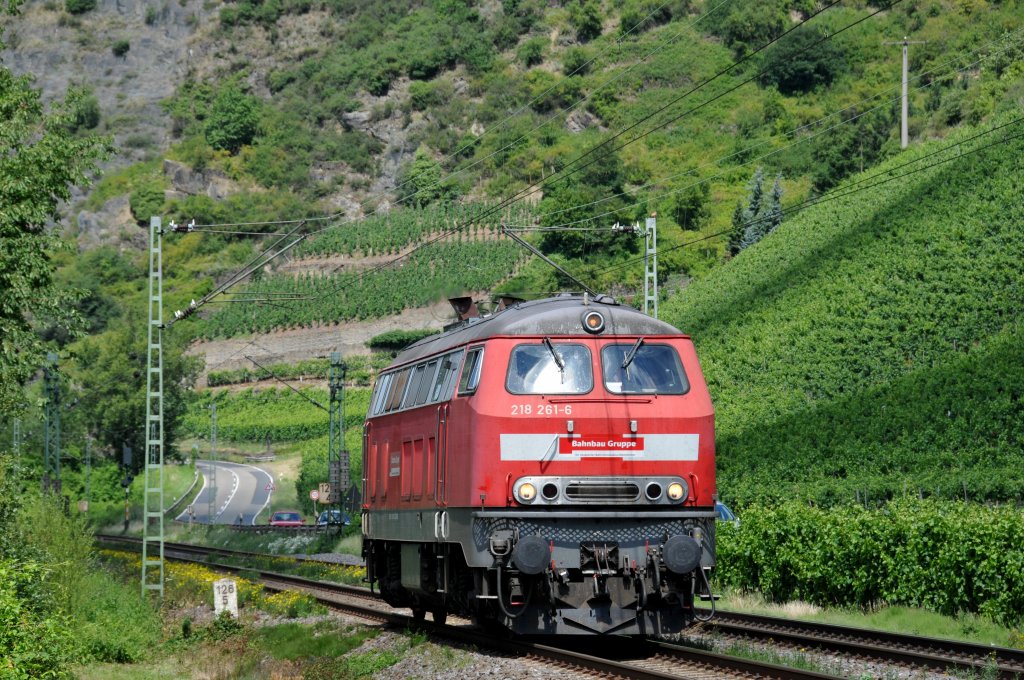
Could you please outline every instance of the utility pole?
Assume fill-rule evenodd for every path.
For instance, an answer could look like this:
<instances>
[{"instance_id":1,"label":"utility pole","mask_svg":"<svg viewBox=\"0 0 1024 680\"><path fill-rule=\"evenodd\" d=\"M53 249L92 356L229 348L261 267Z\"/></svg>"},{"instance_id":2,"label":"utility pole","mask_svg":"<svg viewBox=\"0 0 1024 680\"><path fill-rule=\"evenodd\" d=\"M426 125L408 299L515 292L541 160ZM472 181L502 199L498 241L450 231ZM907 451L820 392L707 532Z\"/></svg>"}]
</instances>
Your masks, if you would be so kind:
<instances>
[{"instance_id":1,"label":"utility pole","mask_svg":"<svg viewBox=\"0 0 1024 680\"><path fill-rule=\"evenodd\" d=\"M87 505L91 499L90 493L91 487L91 440L87 435L85 442L85 462L86 466L85 483L85 500Z\"/></svg>"},{"instance_id":2,"label":"utility pole","mask_svg":"<svg viewBox=\"0 0 1024 680\"><path fill-rule=\"evenodd\" d=\"M344 432L344 379L347 368L339 352L333 352L330 357L328 382L330 391L329 412L329 444L328 453L330 496L330 505L341 510L344 498L348 492L350 481L348 452L343 450Z\"/></svg>"},{"instance_id":3,"label":"utility pole","mask_svg":"<svg viewBox=\"0 0 1024 680\"><path fill-rule=\"evenodd\" d=\"M20 463L20 458L22 439L21 422L20 418L15 418L13 422L13 431L12 435L13 439L12 445L13 451L19 463Z\"/></svg>"},{"instance_id":4,"label":"utility pole","mask_svg":"<svg viewBox=\"0 0 1024 680\"><path fill-rule=\"evenodd\" d=\"M909 44L925 44L926 41L911 41L905 36L902 41L889 41L883 42L883 45L902 45L902 74L901 78L902 86L901 106L902 110L901 125L901 148L906 149L909 143L908 128L908 48Z\"/></svg>"},{"instance_id":5,"label":"utility pole","mask_svg":"<svg viewBox=\"0 0 1024 680\"><path fill-rule=\"evenodd\" d=\"M217 484L216 478L217 442L217 426L216 403L210 404L211 418L211 438L210 465L209 465L211 481L210 485L211 489L208 504L208 521L210 525L214 524L216 508Z\"/></svg>"},{"instance_id":6,"label":"utility pole","mask_svg":"<svg viewBox=\"0 0 1024 680\"><path fill-rule=\"evenodd\" d=\"M47 363L44 367L44 390L46 397L45 422L44 463L42 486L44 492L52 491L59 494L61 490L61 472L60 461L61 451L60 392L59 377L57 371L58 355L50 351L47 355Z\"/></svg>"},{"instance_id":7,"label":"utility pole","mask_svg":"<svg viewBox=\"0 0 1024 680\"><path fill-rule=\"evenodd\" d=\"M652 213L646 220L645 231L645 255L644 259L645 267L644 292L644 314L651 314L656 320L658 316L657 262L656 213Z\"/></svg>"},{"instance_id":8,"label":"utility pole","mask_svg":"<svg viewBox=\"0 0 1024 680\"><path fill-rule=\"evenodd\" d=\"M637 236L643 235L645 240L644 263L645 270L644 283L644 305L643 312L658 319L657 259L656 213L652 213L646 220L644 229L638 223L628 226L617 223L612 226L612 230L618 232L630 232Z\"/></svg>"},{"instance_id":9,"label":"utility pole","mask_svg":"<svg viewBox=\"0 0 1024 680\"><path fill-rule=\"evenodd\" d=\"M156 591L162 601L164 594L164 538L164 419L162 334L164 327L162 309L162 225L160 217L150 217L149 276L149 309L147 333L147 386L145 432L143 533L141 577L142 596L146 596L147 590Z\"/></svg>"}]
</instances>

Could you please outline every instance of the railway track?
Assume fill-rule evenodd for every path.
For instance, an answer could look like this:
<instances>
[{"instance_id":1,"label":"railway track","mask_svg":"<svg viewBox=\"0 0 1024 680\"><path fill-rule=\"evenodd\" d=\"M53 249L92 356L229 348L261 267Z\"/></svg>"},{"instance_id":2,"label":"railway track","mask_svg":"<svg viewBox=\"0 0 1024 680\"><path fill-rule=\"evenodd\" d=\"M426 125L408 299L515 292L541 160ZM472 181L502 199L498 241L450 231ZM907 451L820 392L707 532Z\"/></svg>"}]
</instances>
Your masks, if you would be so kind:
<instances>
[{"instance_id":1,"label":"railway track","mask_svg":"<svg viewBox=\"0 0 1024 680\"><path fill-rule=\"evenodd\" d=\"M711 623L704 626L707 631L734 638L740 638L801 648L823 650L865 660L876 660L903 666L942 672L963 671L976 674L980 677L996 677L1008 680L1024 677L1024 651L1015 649L856 628L754 615L718 611Z\"/></svg>"},{"instance_id":2,"label":"railway track","mask_svg":"<svg viewBox=\"0 0 1024 680\"><path fill-rule=\"evenodd\" d=\"M603 677L637 680L723 680L755 678L783 680L835 680L833 676L708 652L655 641L629 640L584 640L575 644L565 644L560 640L552 645L502 638L480 630L464 619L450 618L448 625L440 625L400 613L385 605L369 589L237 566L209 562L209 557L217 555L239 558L268 555L166 542L164 555L170 559L200 563L212 568L233 572L245 571L247 577L256 576L268 590L298 590L310 595L329 608L373 622L382 623L402 629L420 628L445 641L535 660L558 667L591 673ZM142 541L127 537L98 535L96 539L105 544L138 545Z\"/></svg>"},{"instance_id":3,"label":"railway track","mask_svg":"<svg viewBox=\"0 0 1024 680\"><path fill-rule=\"evenodd\" d=\"M165 541L165 553L169 551L186 555L198 555L211 556L218 555L230 558L255 560L260 559L286 559L298 562L331 564L339 566L350 566L343 563L331 562L315 558L284 555L276 555L246 551L241 551L208 547L191 544ZM137 537L102 534L95 534L94 538L97 542L105 544L118 544L136 546L140 546L143 540Z\"/></svg>"},{"instance_id":4,"label":"railway track","mask_svg":"<svg viewBox=\"0 0 1024 680\"><path fill-rule=\"evenodd\" d=\"M763 616L719 611L711 623L705 624L698 630L734 639L741 639L802 650L813 649L862 660L941 672L959 671L1009 680L1015 678L1024 679L1024 651L1000 647ZM782 670L768 672L763 670L764 665L735 658L715 655L675 644L652 641L630 641L630 649L644 657L633 661L631 667L647 667L653 672L668 672L668 675L651 675L642 677L737 677L821 678L829 676L790 669L784 671L803 675L782 675ZM388 608L350 605L346 600L379 601L367 589L246 568L249 573L256 573L269 589L303 589L326 605L362 617L401 626L412 625L413 618L394 613ZM238 559L268 558L265 554L220 549L177 543L165 543L165 552L170 557L196 561L224 569L239 569L235 566L211 564L209 558L218 555ZM443 631L459 631L468 635L468 622L451 619L452 626L431 628L431 632L439 635ZM140 539L113 536L96 536L101 541L137 545ZM465 643L494 649L493 637L485 636L486 641L472 640ZM681 662L689 670L664 671ZM738 666L731 669L723 668L724 658ZM615 672L616 677L641 677ZM302 561L319 562L315 559L296 558ZM566 648L550 647L568 653ZM524 650L498 650L514 653Z\"/></svg>"}]
</instances>

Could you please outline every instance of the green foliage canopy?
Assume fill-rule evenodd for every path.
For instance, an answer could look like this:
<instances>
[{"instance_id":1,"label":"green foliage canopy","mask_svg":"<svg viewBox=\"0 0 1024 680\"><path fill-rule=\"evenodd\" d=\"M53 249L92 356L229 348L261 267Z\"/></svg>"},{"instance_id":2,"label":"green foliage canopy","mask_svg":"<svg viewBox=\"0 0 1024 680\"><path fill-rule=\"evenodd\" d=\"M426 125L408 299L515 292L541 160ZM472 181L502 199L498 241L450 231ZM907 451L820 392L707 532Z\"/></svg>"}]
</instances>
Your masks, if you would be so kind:
<instances>
[{"instance_id":1,"label":"green foliage canopy","mask_svg":"<svg viewBox=\"0 0 1024 680\"><path fill-rule=\"evenodd\" d=\"M45 353L44 345L33 331L34 322L47 321L68 328L75 327L78 321L74 309L74 294L53 285L51 251L60 247L59 236L48 226L52 220L59 220L58 204L69 199L71 186L83 183L110 149L109 141L95 136L76 137L71 133L82 92L70 92L67 99L45 113L38 91L31 89L31 78L14 76L8 69L0 67L0 231L0 335L0 414L17 413L23 406L21 387L39 368Z\"/></svg>"},{"instance_id":2,"label":"green foliage canopy","mask_svg":"<svg viewBox=\"0 0 1024 680\"><path fill-rule=\"evenodd\" d=\"M235 154L243 145L251 143L259 131L261 104L259 100L242 92L238 85L229 85L221 90L211 104L205 127L206 139L213 148L227 150Z\"/></svg>"},{"instance_id":3,"label":"green foliage canopy","mask_svg":"<svg viewBox=\"0 0 1024 680\"><path fill-rule=\"evenodd\" d=\"M827 86L841 73L845 66L844 56L841 48L835 40L826 39L823 33L805 27L794 32L785 40L771 48L764 62L764 71L759 80L764 85L774 85L784 95L794 95L807 92L819 86Z\"/></svg>"}]
</instances>

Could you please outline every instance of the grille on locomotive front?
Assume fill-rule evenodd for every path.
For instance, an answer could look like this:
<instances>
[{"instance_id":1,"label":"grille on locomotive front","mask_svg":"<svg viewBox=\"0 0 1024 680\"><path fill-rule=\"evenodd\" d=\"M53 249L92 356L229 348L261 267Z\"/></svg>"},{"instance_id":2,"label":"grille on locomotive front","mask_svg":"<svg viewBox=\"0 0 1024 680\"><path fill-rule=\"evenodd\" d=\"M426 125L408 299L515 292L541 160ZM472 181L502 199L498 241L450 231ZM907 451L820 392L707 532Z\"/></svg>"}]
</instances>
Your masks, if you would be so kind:
<instances>
[{"instance_id":1,"label":"grille on locomotive front","mask_svg":"<svg viewBox=\"0 0 1024 680\"><path fill-rule=\"evenodd\" d=\"M568 483L565 487L564 492L566 499L577 502L600 502L613 503L634 502L639 498L640 488L637 483L625 481L608 481L594 482L574 481Z\"/></svg>"}]
</instances>

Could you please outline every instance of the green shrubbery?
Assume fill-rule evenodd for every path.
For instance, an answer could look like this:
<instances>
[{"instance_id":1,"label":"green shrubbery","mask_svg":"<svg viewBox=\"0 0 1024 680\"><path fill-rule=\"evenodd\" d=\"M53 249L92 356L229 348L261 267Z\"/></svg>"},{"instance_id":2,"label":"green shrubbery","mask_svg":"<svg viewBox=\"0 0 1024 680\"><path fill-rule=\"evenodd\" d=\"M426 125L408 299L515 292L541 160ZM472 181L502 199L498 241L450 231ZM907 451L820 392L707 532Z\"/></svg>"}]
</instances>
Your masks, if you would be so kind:
<instances>
[{"instance_id":1,"label":"green shrubbery","mask_svg":"<svg viewBox=\"0 0 1024 680\"><path fill-rule=\"evenodd\" d=\"M366 344L373 349L390 351L391 352L400 352L408 346L424 338L428 337L437 333L439 331L428 329L420 330L399 330L387 332L374 337Z\"/></svg>"},{"instance_id":2,"label":"green shrubbery","mask_svg":"<svg viewBox=\"0 0 1024 680\"><path fill-rule=\"evenodd\" d=\"M720 525L718 536L718 574L722 582L739 589L755 591L774 601L802 600L825 606L854 606L866 608L884 604L923 607L949 616L974 611L1011 627L1024 624L1024 513L1013 507L986 507L955 502L900 499L877 511L855 506L842 506L825 510L795 501L772 508L752 504L742 512L740 526Z\"/></svg>"},{"instance_id":3,"label":"green shrubbery","mask_svg":"<svg viewBox=\"0 0 1024 680\"><path fill-rule=\"evenodd\" d=\"M66 515L60 498L32 492L38 481L26 479L7 456L0 456L0 660L0 676L7 678L71 678L70 665L92 661L125 662L141 660L161 637L159 619L148 603L140 599L137 588L127 588L97 567L92 551L92 538L81 517Z\"/></svg>"}]
</instances>

